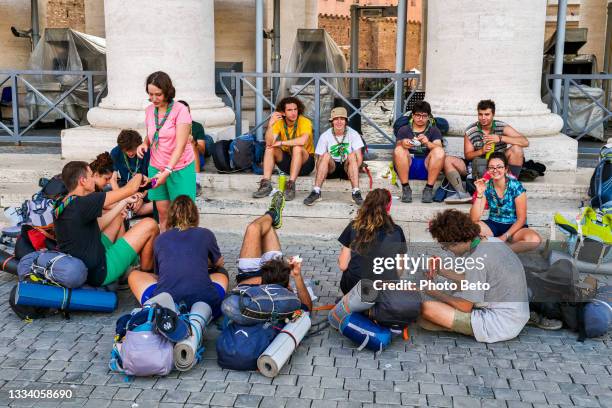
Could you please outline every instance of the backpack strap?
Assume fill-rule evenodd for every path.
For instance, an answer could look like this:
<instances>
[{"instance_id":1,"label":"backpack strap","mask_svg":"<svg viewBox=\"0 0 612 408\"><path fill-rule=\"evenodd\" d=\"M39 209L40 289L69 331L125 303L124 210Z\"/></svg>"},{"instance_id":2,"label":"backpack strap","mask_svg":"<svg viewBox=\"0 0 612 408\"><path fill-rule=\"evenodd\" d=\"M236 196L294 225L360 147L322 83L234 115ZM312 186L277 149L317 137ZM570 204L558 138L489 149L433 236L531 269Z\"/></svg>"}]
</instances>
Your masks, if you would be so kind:
<instances>
[{"instance_id":1,"label":"backpack strap","mask_svg":"<svg viewBox=\"0 0 612 408\"><path fill-rule=\"evenodd\" d=\"M62 258L67 257L67 255L62 253L60 253L60 254L50 260L45 266L43 270L44 276L46 279L58 285L59 285L54 278L53 273L53 267L57 261L58 261Z\"/></svg>"}]
</instances>

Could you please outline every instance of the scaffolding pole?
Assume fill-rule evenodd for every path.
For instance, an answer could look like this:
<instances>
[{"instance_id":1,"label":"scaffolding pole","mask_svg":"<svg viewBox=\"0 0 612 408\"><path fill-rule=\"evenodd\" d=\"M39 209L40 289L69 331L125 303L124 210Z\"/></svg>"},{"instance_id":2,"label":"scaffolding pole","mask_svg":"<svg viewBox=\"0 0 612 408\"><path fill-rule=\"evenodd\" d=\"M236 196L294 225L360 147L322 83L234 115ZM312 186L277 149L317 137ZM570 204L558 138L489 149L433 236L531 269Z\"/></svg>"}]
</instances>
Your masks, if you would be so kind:
<instances>
[{"instance_id":1,"label":"scaffolding pole","mask_svg":"<svg viewBox=\"0 0 612 408\"><path fill-rule=\"evenodd\" d=\"M263 45L264 35L264 0L256 0L256 30L255 28L256 36L255 38L256 42L256 73L263 73L264 69L264 49ZM259 76L256 79L256 88L258 93L255 99L255 123L258 124L262 122L263 118L263 101L262 96L264 91L263 82L264 78ZM257 140L262 141L263 139L263 130L260 126L256 131Z\"/></svg>"},{"instance_id":2,"label":"scaffolding pole","mask_svg":"<svg viewBox=\"0 0 612 408\"><path fill-rule=\"evenodd\" d=\"M555 56L553 74L558 75L563 74L564 52L564 48L566 33L567 0L558 0L557 27L556 33ZM562 79L553 79L553 96L557 101L561 101L561 91ZM553 109L553 113L560 113L557 104L553 103L552 107Z\"/></svg>"},{"instance_id":3,"label":"scaffolding pole","mask_svg":"<svg viewBox=\"0 0 612 408\"><path fill-rule=\"evenodd\" d=\"M398 0L397 21L396 56L396 66L395 73L403 73L405 66L405 56L407 9L407 0ZM403 108L402 104L404 87L403 84L403 79L397 78L395 83L394 102L394 119L399 118L403 113Z\"/></svg>"}]
</instances>

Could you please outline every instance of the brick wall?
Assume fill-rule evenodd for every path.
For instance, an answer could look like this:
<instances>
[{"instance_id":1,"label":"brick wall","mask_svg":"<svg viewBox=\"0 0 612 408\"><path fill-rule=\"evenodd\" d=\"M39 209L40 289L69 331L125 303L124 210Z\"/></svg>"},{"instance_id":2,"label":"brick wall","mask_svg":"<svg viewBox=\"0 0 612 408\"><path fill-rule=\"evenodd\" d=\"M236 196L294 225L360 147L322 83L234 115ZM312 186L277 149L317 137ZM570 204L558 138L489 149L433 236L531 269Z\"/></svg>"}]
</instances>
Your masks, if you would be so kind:
<instances>
[{"instance_id":1,"label":"brick wall","mask_svg":"<svg viewBox=\"0 0 612 408\"><path fill-rule=\"evenodd\" d=\"M359 45L359 68L396 70L395 69L396 18L362 18L360 22ZM350 56L350 17L343 16L319 14L319 28L325 29L344 52L348 63ZM406 70L419 66L420 48L420 36L421 26L419 22L409 21L407 26L406 41Z\"/></svg>"},{"instance_id":2,"label":"brick wall","mask_svg":"<svg viewBox=\"0 0 612 408\"><path fill-rule=\"evenodd\" d=\"M85 7L84 0L48 0L47 5L47 15L46 26L50 28L64 28L68 27L80 31L85 31Z\"/></svg>"}]
</instances>

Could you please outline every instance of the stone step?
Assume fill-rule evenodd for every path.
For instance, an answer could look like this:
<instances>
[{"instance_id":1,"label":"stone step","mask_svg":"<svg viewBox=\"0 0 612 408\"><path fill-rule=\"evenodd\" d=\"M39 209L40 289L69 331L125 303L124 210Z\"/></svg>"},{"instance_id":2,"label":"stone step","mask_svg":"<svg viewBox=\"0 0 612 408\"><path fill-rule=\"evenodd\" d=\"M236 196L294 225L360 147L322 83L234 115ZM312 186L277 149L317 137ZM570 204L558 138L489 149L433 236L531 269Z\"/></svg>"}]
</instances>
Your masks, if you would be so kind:
<instances>
[{"instance_id":1,"label":"stone step","mask_svg":"<svg viewBox=\"0 0 612 408\"><path fill-rule=\"evenodd\" d=\"M284 213L285 219L301 217L314 220L311 225L323 227L332 219L348 220L355 217L358 208L351 200L350 194L338 192L323 192L323 200L312 206L306 206L302 202L306 194L297 194L295 200L286 203ZM204 220L210 214L227 214L256 216L264 213L268 207L270 200L266 198L262 199L252 199L249 192L224 191L220 192L210 190L197 200L198 206ZM456 208L467 213L471 207L467 204L453 206L442 203L425 204L420 202L420 192L415 192L413 203L407 204L399 202L399 196L395 195L391 213L396 222L408 222L425 223L438 212L450 208ZM538 228L549 228L554 212L559 212L565 216L574 217L580 205L580 200L555 200L553 207L548 199L530 199L528 205L528 224Z\"/></svg>"}]
</instances>

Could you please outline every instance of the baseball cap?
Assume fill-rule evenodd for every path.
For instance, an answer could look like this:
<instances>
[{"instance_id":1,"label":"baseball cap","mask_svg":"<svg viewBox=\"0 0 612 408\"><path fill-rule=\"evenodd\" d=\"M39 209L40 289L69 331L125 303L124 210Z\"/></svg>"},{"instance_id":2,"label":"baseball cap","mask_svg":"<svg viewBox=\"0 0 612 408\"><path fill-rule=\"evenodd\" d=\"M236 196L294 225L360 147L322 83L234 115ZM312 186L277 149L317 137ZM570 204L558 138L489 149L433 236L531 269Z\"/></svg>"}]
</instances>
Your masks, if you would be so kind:
<instances>
[{"instance_id":1,"label":"baseball cap","mask_svg":"<svg viewBox=\"0 0 612 408\"><path fill-rule=\"evenodd\" d=\"M187 338L190 333L188 324L185 320L181 319L177 313L167 308L157 305L155 308L155 325L158 333L165 337L172 342L177 343Z\"/></svg>"}]
</instances>

